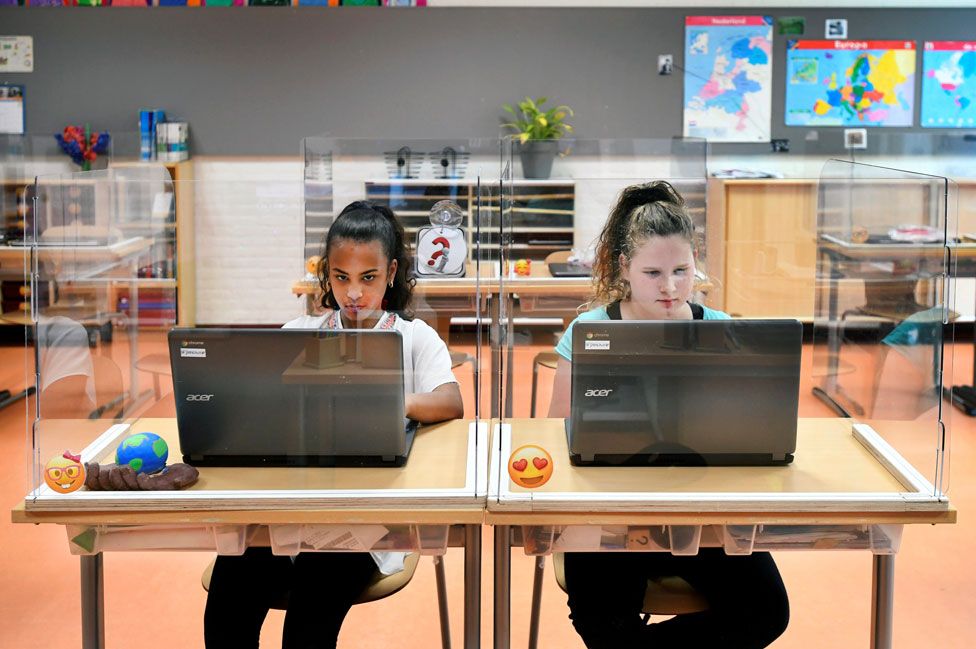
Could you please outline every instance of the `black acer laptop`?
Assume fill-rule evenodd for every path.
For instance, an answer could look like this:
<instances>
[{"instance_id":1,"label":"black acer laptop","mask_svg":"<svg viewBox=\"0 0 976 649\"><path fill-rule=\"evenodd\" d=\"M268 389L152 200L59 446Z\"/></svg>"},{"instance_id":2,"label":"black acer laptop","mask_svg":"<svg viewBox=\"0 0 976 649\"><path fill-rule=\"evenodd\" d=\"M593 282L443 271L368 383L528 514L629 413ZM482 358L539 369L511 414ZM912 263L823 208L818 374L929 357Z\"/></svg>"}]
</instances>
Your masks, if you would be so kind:
<instances>
[{"instance_id":1,"label":"black acer laptop","mask_svg":"<svg viewBox=\"0 0 976 649\"><path fill-rule=\"evenodd\" d=\"M347 330L174 328L168 334L180 444L184 462L197 466L403 466L412 446L416 424L405 419L402 338L398 332L386 330Z\"/></svg>"},{"instance_id":2,"label":"black acer laptop","mask_svg":"<svg viewBox=\"0 0 976 649\"><path fill-rule=\"evenodd\" d=\"M566 424L571 463L579 465L774 465L791 463L795 451L799 389L802 325L794 320L578 321L573 330L571 415Z\"/></svg>"}]
</instances>

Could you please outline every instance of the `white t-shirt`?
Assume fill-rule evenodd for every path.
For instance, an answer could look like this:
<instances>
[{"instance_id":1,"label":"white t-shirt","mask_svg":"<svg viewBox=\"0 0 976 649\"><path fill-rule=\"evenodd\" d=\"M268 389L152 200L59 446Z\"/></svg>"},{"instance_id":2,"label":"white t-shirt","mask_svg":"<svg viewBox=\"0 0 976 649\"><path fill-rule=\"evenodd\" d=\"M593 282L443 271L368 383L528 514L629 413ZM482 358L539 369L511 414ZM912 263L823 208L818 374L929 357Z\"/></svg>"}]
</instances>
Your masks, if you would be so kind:
<instances>
[{"instance_id":1,"label":"white t-shirt","mask_svg":"<svg viewBox=\"0 0 976 649\"><path fill-rule=\"evenodd\" d=\"M40 378L42 392L51 385L62 378L74 376L82 376L86 377L85 390L93 409L96 404L93 364L89 346L89 337L84 327L79 323L63 316L39 317L37 330L38 371Z\"/></svg>"},{"instance_id":2,"label":"white t-shirt","mask_svg":"<svg viewBox=\"0 0 976 649\"><path fill-rule=\"evenodd\" d=\"M431 392L441 385L458 382L452 372L450 355L446 345L433 328L418 319L407 321L392 313L387 313L375 324L374 329L393 329L401 334L403 345L404 385L406 394ZM343 329L338 311L331 311L321 316L301 316L286 323L282 328L297 329ZM389 575L402 571L406 552L370 552L381 573Z\"/></svg>"}]
</instances>

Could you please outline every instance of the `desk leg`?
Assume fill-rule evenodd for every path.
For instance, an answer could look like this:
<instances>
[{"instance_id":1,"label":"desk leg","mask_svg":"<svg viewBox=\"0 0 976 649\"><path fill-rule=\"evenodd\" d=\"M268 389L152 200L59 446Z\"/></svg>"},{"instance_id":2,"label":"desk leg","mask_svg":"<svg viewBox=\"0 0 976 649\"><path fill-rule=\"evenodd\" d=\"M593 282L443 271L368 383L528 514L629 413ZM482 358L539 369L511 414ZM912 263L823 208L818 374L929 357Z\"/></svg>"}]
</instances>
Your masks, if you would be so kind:
<instances>
[{"instance_id":1,"label":"desk leg","mask_svg":"<svg viewBox=\"0 0 976 649\"><path fill-rule=\"evenodd\" d=\"M465 542L464 591L465 595L464 614L464 635L463 646L467 649L479 649L480 645L481 603L481 552L482 530L480 525L465 525Z\"/></svg>"},{"instance_id":2,"label":"desk leg","mask_svg":"<svg viewBox=\"0 0 976 649\"><path fill-rule=\"evenodd\" d=\"M12 394L11 391L6 389L0 390L0 410L10 405L35 393L35 386L30 386L16 394Z\"/></svg>"},{"instance_id":3,"label":"desk leg","mask_svg":"<svg viewBox=\"0 0 976 649\"><path fill-rule=\"evenodd\" d=\"M892 645L894 574L894 555L877 554L873 556L871 645L872 649L891 649Z\"/></svg>"},{"instance_id":4,"label":"desk leg","mask_svg":"<svg viewBox=\"0 0 976 649\"><path fill-rule=\"evenodd\" d=\"M506 525L495 525L494 531L494 649L510 649L510 609L511 567L510 562L511 554L511 527Z\"/></svg>"},{"instance_id":5,"label":"desk leg","mask_svg":"<svg viewBox=\"0 0 976 649\"><path fill-rule=\"evenodd\" d=\"M502 353L503 349L502 329L500 322L500 312L499 308L500 298L492 296L489 300L488 309L490 364L488 369L491 377L490 403L489 414L491 418L497 418L501 416L500 405L500 379L499 375L501 370L503 357Z\"/></svg>"},{"instance_id":6,"label":"desk leg","mask_svg":"<svg viewBox=\"0 0 976 649\"><path fill-rule=\"evenodd\" d=\"M81 579L82 646L83 649L103 649L105 642L104 607L103 588L104 584L103 573L103 555L99 553L93 555L80 557Z\"/></svg>"}]
</instances>

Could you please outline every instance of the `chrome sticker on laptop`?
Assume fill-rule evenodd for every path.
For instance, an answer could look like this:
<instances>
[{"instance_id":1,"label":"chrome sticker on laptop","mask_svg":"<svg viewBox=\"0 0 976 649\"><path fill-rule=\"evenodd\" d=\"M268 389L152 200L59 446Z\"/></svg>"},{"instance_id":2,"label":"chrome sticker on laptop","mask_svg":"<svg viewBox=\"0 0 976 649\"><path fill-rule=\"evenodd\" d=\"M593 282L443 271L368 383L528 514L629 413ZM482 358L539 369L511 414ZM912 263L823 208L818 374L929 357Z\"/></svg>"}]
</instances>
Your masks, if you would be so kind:
<instances>
[{"instance_id":1,"label":"chrome sticker on laptop","mask_svg":"<svg viewBox=\"0 0 976 649\"><path fill-rule=\"evenodd\" d=\"M180 348L180 357L189 357L206 358L206 348Z\"/></svg>"},{"instance_id":2,"label":"chrome sticker on laptop","mask_svg":"<svg viewBox=\"0 0 976 649\"><path fill-rule=\"evenodd\" d=\"M610 340L584 340L584 350L610 351Z\"/></svg>"}]
</instances>

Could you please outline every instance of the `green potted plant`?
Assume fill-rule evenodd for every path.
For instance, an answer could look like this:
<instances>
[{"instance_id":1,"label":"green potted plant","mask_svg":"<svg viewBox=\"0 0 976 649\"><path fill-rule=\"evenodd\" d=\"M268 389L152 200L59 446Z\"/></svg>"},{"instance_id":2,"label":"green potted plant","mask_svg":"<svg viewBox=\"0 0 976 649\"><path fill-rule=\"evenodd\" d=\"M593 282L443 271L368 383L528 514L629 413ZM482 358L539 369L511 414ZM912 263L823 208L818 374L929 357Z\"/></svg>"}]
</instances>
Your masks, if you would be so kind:
<instances>
[{"instance_id":1,"label":"green potted plant","mask_svg":"<svg viewBox=\"0 0 976 649\"><path fill-rule=\"evenodd\" d=\"M573 110L567 106L561 105L547 109L543 105L549 100L545 96L534 99L527 96L514 108L508 104L503 104L503 109L514 117L513 121L504 123L503 127L514 129L525 178L549 178L553 160L558 149L556 140L573 131L573 127L565 122L565 118L573 116Z\"/></svg>"}]
</instances>

